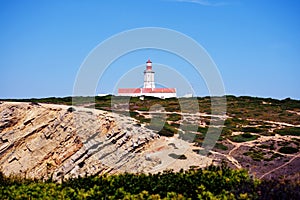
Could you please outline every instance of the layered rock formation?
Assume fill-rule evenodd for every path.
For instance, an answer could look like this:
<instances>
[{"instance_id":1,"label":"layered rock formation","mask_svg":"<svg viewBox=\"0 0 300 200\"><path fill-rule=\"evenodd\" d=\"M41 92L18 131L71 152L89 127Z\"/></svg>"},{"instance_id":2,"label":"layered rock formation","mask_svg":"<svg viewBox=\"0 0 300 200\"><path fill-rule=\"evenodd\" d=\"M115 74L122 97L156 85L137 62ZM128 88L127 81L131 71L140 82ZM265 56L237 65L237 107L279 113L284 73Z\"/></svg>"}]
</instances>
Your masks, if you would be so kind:
<instances>
[{"instance_id":1,"label":"layered rock formation","mask_svg":"<svg viewBox=\"0 0 300 200\"><path fill-rule=\"evenodd\" d=\"M21 174L27 177L42 177L47 178L51 176L55 179L62 177L69 178L67 177L89 174L94 174L112 171L126 171L137 172L146 170L158 164L159 160L155 159L151 159L139 152L158 136L152 131L137 125L133 119L125 117L119 118L117 123L114 114L103 111L75 108L75 111L66 106L43 105L26 103L11 103L7 102L0 105L0 169L5 175L14 174Z\"/></svg>"},{"instance_id":2,"label":"layered rock formation","mask_svg":"<svg viewBox=\"0 0 300 200\"><path fill-rule=\"evenodd\" d=\"M171 138L160 137L152 130L146 128L137 123L134 119L121 115L99 110L68 106L30 103L24 103L2 102L0 105L0 169L5 175L16 174L26 177L46 179L50 177L56 180L67 178L94 174L128 172L157 172L165 169L172 168L176 170L183 168L187 169L191 166L206 166L211 163L211 159L198 155L193 152L192 145L175 137ZM174 155L182 155L184 152L187 157L185 160L175 160Z\"/></svg>"}]
</instances>

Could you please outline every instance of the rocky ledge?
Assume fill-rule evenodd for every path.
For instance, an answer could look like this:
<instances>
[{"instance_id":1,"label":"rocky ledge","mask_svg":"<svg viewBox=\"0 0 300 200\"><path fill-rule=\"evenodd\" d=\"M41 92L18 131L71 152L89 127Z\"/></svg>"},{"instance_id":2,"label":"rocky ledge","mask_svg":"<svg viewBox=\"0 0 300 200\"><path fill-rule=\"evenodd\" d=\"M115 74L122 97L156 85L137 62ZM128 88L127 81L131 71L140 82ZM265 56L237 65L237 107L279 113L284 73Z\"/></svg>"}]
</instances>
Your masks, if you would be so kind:
<instances>
[{"instance_id":1,"label":"rocky ledge","mask_svg":"<svg viewBox=\"0 0 300 200\"><path fill-rule=\"evenodd\" d=\"M186 146L185 151L188 155L192 153L187 144L176 143L175 138L161 138L154 131L139 125L131 118L104 111L84 108L59 105L40 104L32 103L24 103L2 102L0 105L0 171L7 175L16 174L26 177L46 179L50 177L56 180L67 178L94 174L128 172L132 172L136 173L157 171L166 169L171 160L166 161L169 163L163 163L164 156L172 159L166 155L176 152L177 147L172 149L169 143ZM197 159L192 155L194 161L207 165L211 161L204 158ZM178 168L195 164L187 161L180 161Z\"/></svg>"}]
</instances>

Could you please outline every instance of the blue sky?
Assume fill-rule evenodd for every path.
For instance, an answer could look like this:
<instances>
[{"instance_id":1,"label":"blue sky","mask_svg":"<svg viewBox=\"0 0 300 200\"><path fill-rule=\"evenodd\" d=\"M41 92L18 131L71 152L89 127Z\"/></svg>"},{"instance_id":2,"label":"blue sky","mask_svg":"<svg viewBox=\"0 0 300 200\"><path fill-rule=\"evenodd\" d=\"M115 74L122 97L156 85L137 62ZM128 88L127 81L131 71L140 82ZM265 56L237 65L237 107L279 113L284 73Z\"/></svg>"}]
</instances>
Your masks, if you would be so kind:
<instances>
[{"instance_id":1,"label":"blue sky","mask_svg":"<svg viewBox=\"0 0 300 200\"><path fill-rule=\"evenodd\" d=\"M86 56L100 43L111 36L130 29L146 27L161 27L176 30L192 38L204 47L216 64L221 74L227 94L266 97L281 99L288 97L300 100L300 19L300 1L294 0L160 0L125 0L95 1L64 0L60 1L38 0L17 1L13 0L1 0L0 5L0 75L0 98L23 98L57 96L67 96L72 95L74 82L79 69ZM110 93L122 75L135 67L145 63L149 57L155 62L173 67L187 79L195 89L195 94L201 96L208 95L204 80L195 80L192 72L187 74L189 66L183 61L172 55L158 51L146 50L125 55L115 61L100 82L96 93ZM141 71L137 76L142 83L143 79Z\"/></svg>"}]
</instances>

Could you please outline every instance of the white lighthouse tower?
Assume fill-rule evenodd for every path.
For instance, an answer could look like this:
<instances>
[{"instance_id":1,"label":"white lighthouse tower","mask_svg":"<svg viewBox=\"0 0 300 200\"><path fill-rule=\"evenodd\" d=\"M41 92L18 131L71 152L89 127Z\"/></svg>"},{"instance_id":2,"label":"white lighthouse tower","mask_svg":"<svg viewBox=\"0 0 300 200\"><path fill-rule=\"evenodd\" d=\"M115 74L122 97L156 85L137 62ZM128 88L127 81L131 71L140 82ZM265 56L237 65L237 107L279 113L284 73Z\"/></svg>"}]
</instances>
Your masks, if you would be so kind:
<instances>
[{"instance_id":1,"label":"white lighthouse tower","mask_svg":"<svg viewBox=\"0 0 300 200\"><path fill-rule=\"evenodd\" d=\"M146 70L144 70L144 88L153 88L151 89L155 88L154 75L154 73L156 72L152 71L152 63L150 59L148 59L148 61L146 63Z\"/></svg>"},{"instance_id":2,"label":"white lighthouse tower","mask_svg":"<svg viewBox=\"0 0 300 200\"><path fill-rule=\"evenodd\" d=\"M172 98L176 97L176 88L155 88L154 75L155 72L152 69L152 63L150 59L146 62L146 68L144 71L144 87L142 88L119 88L118 91L118 95L121 96L149 96L161 98Z\"/></svg>"}]
</instances>

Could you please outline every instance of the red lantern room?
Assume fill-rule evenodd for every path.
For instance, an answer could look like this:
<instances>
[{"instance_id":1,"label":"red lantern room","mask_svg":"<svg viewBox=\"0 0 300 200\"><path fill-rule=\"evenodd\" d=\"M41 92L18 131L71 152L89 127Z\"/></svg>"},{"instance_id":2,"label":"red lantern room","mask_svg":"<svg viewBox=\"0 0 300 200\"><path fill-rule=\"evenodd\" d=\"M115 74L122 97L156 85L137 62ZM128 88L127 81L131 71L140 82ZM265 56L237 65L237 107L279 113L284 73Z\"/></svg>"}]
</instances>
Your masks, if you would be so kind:
<instances>
[{"instance_id":1,"label":"red lantern room","mask_svg":"<svg viewBox=\"0 0 300 200\"><path fill-rule=\"evenodd\" d=\"M150 59L147 59L149 60L145 63L147 64L146 67L147 70L152 70L152 63Z\"/></svg>"}]
</instances>

